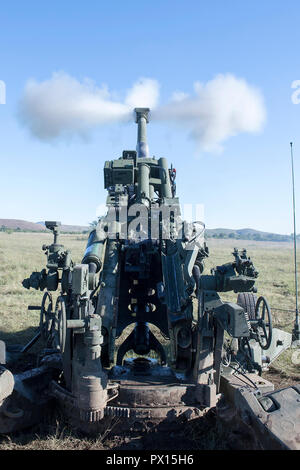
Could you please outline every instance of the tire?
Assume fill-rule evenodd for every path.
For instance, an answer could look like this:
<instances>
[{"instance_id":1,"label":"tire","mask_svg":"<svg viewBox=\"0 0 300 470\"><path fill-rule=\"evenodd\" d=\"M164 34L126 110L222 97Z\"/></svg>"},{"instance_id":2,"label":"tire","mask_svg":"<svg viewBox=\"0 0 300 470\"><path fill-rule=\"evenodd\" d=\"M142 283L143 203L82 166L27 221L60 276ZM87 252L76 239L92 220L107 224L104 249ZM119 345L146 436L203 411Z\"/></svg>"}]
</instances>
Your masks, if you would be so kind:
<instances>
[{"instance_id":1,"label":"tire","mask_svg":"<svg viewBox=\"0 0 300 470\"><path fill-rule=\"evenodd\" d=\"M243 307L246 312L248 313L250 321L255 319L255 309L257 301L257 297L253 293L249 293L247 292L245 293L239 293L237 299L237 304L242 307Z\"/></svg>"}]
</instances>

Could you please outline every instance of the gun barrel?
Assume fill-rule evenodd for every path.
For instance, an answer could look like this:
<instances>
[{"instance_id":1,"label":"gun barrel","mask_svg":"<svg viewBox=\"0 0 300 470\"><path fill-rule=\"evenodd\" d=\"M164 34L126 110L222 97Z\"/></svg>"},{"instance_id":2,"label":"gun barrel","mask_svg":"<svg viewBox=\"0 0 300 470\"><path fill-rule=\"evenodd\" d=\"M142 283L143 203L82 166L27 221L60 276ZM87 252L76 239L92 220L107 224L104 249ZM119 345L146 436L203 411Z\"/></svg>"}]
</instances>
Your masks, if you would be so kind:
<instances>
[{"instance_id":1,"label":"gun barrel","mask_svg":"<svg viewBox=\"0 0 300 470\"><path fill-rule=\"evenodd\" d=\"M148 122L149 122L149 113L150 109L148 108L135 108L136 117L136 121L135 121L138 125L137 147L136 148L138 157L141 158L145 158L149 156L149 150L147 142L147 131L146 127Z\"/></svg>"}]
</instances>

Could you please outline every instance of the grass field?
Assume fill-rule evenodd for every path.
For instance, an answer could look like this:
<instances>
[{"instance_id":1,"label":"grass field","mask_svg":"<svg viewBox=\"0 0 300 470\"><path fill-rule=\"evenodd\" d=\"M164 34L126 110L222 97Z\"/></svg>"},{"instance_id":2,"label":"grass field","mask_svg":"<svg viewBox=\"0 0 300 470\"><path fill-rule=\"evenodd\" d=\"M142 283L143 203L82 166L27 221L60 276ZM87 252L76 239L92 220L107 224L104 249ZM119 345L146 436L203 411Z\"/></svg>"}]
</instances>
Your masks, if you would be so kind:
<instances>
[{"instance_id":1,"label":"grass field","mask_svg":"<svg viewBox=\"0 0 300 470\"><path fill-rule=\"evenodd\" d=\"M43 244L50 244L52 240L52 234L36 233L6 233L0 232L0 339L12 343L24 343L32 337L39 324L39 311L27 311L27 305L40 305L43 294L39 291L23 289L22 280L30 275L33 270L40 271L45 265L46 258L41 248ZM233 260L232 252L234 247L247 249L259 273L257 285L258 289L258 295L266 296L273 310L273 324L291 332L294 319L294 298L295 294L293 258L293 248L291 243L260 242L236 240L222 240L210 239L207 241L210 251L210 256L206 262L206 274L214 266ZM0 439L0 449L21 448L41 448L45 449L60 448L102 448L102 440L93 441L75 437L67 430L54 421L48 429L46 437L42 432L36 431L37 435L27 437L23 434L15 440L8 438ZM292 351L286 351L274 364L274 369L284 377L291 377L298 381L300 377L300 366L292 363L291 358ZM72 253L74 262L81 261L88 235L74 235L61 235L61 241ZM225 300L236 300L236 294L229 294L222 296Z\"/></svg>"},{"instance_id":2,"label":"grass field","mask_svg":"<svg viewBox=\"0 0 300 470\"><path fill-rule=\"evenodd\" d=\"M0 302L1 336L6 338L10 332L20 335L24 330L38 324L38 313L33 311L27 311L27 304L39 305L42 295L40 291L23 289L22 280L34 270L40 271L45 265L46 258L41 248L45 244L52 242L52 235L40 233L13 233L9 234L0 232ZM292 244L283 242L279 243L236 240L224 240L208 239L208 244L210 251L210 255L206 262L206 274L214 266L233 260L232 252L234 247L247 248L249 254L259 272L259 277L257 282L258 294L266 296L271 306L275 309L293 310L295 306L294 299L295 294ZM61 235L61 241L72 253L74 262L80 262L84 251L87 235ZM291 330L294 312L281 312L274 309L273 315L276 324L281 325L291 323L287 328ZM226 298L235 299L235 295L230 293L222 296Z\"/></svg>"},{"instance_id":3,"label":"grass field","mask_svg":"<svg viewBox=\"0 0 300 470\"><path fill-rule=\"evenodd\" d=\"M20 339L24 340L29 339L32 334L32 327L37 327L39 322L39 311L27 311L27 305L40 305L43 293L33 289L27 290L22 285L22 281L25 277L29 277L32 271L39 271L46 266L46 257L42 249L42 244L51 244L53 238L52 234L30 233L13 233L9 234L0 232L0 239L0 332L0 339L11 341L11 333L13 333L13 343ZM72 251L74 261L80 263L86 242L87 236L75 235L61 235L61 242Z\"/></svg>"},{"instance_id":4,"label":"grass field","mask_svg":"<svg viewBox=\"0 0 300 470\"><path fill-rule=\"evenodd\" d=\"M26 310L28 305L40 305L43 293L33 289L28 290L22 287L22 280L30 275L33 270L39 271L45 266L46 258L41 246L52 242L52 234L38 233L20 233L16 232L9 234L0 231L0 338L8 343L25 342L31 338L39 323L39 312ZM241 240L224 240L208 239L208 244L210 251L210 255L205 264L205 272L209 273L212 267L233 260L232 252L234 247L240 248L246 248L259 274L257 283L258 295L264 295L272 308L274 326L281 327L287 331L291 332L293 327L295 302L294 269L293 260L293 247L291 243L283 242L260 242ZM61 243L71 250L74 262L80 262L86 245L87 235L71 235L61 235ZM221 295L224 300L236 300L236 294L231 293Z\"/></svg>"}]
</instances>

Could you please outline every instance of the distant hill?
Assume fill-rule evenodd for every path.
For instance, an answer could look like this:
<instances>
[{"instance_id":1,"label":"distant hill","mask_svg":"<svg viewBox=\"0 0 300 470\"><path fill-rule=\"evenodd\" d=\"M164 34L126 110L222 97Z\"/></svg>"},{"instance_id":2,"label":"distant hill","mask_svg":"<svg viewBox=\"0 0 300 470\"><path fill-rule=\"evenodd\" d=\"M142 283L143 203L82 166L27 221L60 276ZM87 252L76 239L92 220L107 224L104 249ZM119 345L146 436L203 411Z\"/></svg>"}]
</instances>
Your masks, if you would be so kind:
<instances>
[{"instance_id":1,"label":"distant hill","mask_svg":"<svg viewBox=\"0 0 300 470\"><path fill-rule=\"evenodd\" d=\"M205 238L230 239L252 240L261 241L273 241L277 242L292 241L292 235L285 235L277 234L255 230L256 229L247 228L235 230L234 229L222 228L211 229L207 228L205 231ZM0 219L0 231L8 230L19 231L42 232L47 232L43 221L35 223L27 221L15 219ZM90 231L92 227L76 225L67 225L63 224L61 227L61 232L66 233L85 233ZM297 239L300 239L300 235L297 235Z\"/></svg>"},{"instance_id":2,"label":"distant hill","mask_svg":"<svg viewBox=\"0 0 300 470\"><path fill-rule=\"evenodd\" d=\"M41 225L31 222L22 220L14 219L0 219L0 227L4 227L8 229L24 231L34 231L39 232L47 230Z\"/></svg>"},{"instance_id":3,"label":"distant hill","mask_svg":"<svg viewBox=\"0 0 300 470\"><path fill-rule=\"evenodd\" d=\"M0 219L0 230L11 229L9 230L18 231L43 232L49 231L45 228L44 222L37 222L37 223L16 219ZM70 233L70 232L79 233L88 232L91 228L86 226L73 225L69 225L61 224L61 232Z\"/></svg>"},{"instance_id":4,"label":"distant hill","mask_svg":"<svg viewBox=\"0 0 300 470\"><path fill-rule=\"evenodd\" d=\"M78 233L79 232L83 232L90 231L91 227L86 226L74 225L70 225L62 224L60 227L61 232L74 232ZM44 222L37 222L37 225L45 226Z\"/></svg>"},{"instance_id":5,"label":"distant hill","mask_svg":"<svg viewBox=\"0 0 300 470\"><path fill-rule=\"evenodd\" d=\"M206 238L217 238L224 239L224 238L264 241L277 241L279 242L290 241L294 238L290 235L286 235L278 234L267 232L260 231L253 229L249 228L234 230L235 229L219 228L214 229L206 229L205 232ZM300 238L300 235L297 235L297 239Z\"/></svg>"}]
</instances>

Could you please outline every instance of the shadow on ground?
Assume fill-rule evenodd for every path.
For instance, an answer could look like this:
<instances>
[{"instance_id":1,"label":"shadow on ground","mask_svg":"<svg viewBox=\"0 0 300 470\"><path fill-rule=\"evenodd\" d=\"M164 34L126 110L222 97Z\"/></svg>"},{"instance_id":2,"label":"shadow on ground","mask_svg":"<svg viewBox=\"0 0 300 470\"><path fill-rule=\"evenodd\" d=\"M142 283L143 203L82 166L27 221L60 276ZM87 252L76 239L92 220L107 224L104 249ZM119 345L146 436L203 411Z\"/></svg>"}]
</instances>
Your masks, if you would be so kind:
<instances>
[{"instance_id":1,"label":"shadow on ground","mask_svg":"<svg viewBox=\"0 0 300 470\"><path fill-rule=\"evenodd\" d=\"M66 418L58 411L53 409L46 412L39 424L29 429L9 435L0 436L0 450L70 450L177 450L207 450L228 449L232 448L224 431L217 420L213 409L205 416L186 423L169 431L161 430L159 426L149 432L129 432L121 434L116 433L120 420L115 418L101 435L89 437L77 430L70 428Z\"/></svg>"}]
</instances>

